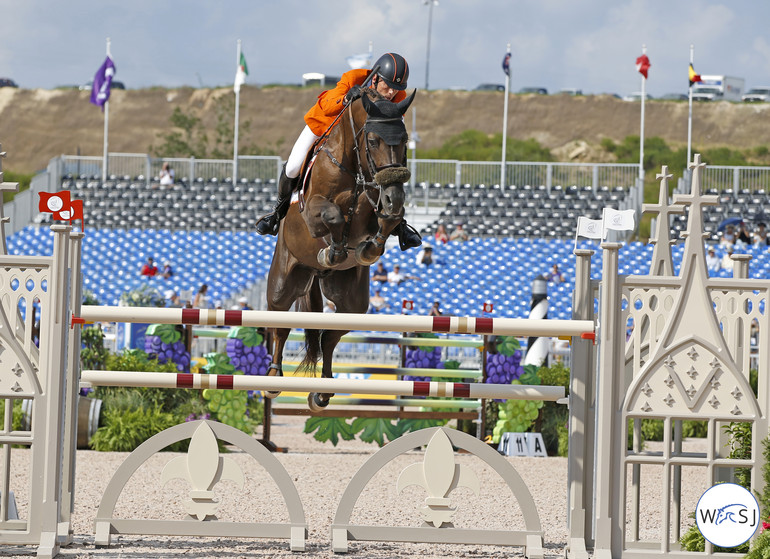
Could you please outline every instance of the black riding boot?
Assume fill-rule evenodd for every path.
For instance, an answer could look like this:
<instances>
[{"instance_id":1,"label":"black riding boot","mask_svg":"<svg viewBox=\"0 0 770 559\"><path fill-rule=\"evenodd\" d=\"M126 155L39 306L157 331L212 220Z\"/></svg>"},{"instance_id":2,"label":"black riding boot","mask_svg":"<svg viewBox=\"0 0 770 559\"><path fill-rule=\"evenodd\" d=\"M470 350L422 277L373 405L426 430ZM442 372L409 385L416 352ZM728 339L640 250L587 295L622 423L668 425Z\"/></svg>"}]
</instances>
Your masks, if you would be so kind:
<instances>
[{"instance_id":1,"label":"black riding boot","mask_svg":"<svg viewBox=\"0 0 770 559\"><path fill-rule=\"evenodd\" d=\"M399 246L402 251L404 251L410 248L417 247L422 244L422 239L418 232L412 227L407 224L406 220L402 220L398 226L393 230L392 234L396 234L398 236Z\"/></svg>"},{"instance_id":2,"label":"black riding boot","mask_svg":"<svg viewBox=\"0 0 770 559\"><path fill-rule=\"evenodd\" d=\"M280 223L285 216L288 210L292 193L298 181L298 178L290 178L285 175L285 165L279 180L278 189L278 198L275 204L273 212L267 214L258 220L256 227L257 233L261 235L277 235Z\"/></svg>"}]
</instances>

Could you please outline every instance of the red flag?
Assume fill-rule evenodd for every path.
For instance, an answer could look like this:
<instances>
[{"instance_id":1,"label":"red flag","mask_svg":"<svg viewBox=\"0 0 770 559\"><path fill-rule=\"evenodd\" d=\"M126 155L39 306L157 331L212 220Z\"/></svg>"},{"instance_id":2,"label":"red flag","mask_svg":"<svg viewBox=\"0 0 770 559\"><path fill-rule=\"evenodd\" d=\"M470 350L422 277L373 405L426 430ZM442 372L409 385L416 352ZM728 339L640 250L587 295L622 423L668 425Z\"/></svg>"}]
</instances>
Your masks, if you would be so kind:
<instances>
[{"instance_id":1,"label":"red flag","mask_svg":"<svg viewBox=\"0 0 770 559\"><path fill-rule=\"evenodd\" d=\"M404 299L402 302L402 312L412 311L414 308L414 301Z\"/></svg>"},{"instance_id":2,"label":"red flag","mask_svg":"<svg viewBox=\"0 0 770 559\"><path fill-rule=\"evenodd\" d=\"M62 211L68 211L71 205L70 200L70 191L65 190L55 193L51 193L43 192L39 193L40 198L39 205L39 212L50 213L54 214L54 219L62 219L62 217L56 214Z\"/></svg>"},{"instance_id":3,"label":"red flag","mask_svg":"<svg viewBox=\"0 0 770 559\"><path fill-rule=\"evenodd\" d=\"M648 76L648 70L651 65L648 58L644 53L636 59L636 68L638 72L642 74L646 80Z\"/></svg>"},{"instance_id":4,"label":"red flag","mask_svg":"<svg viewBox=\"0 0 770 559\"><path fill-rule=\"evenodd\" d=\"M493 303L489 302L485 302L483 305L483 312L486 313L492 313L493 311Z\"/></svg>"},{"instance_id":5,"label":"red flag","mask_svg":"<svg viewBox=\"0 0 770 559\"><path fill-rule=\"evenodd\" d=\"M83 200L71 200L71 210L70 223L77 219L81 219L81 231L84 231L84 225Z\"/></svg>"}]
</instances>

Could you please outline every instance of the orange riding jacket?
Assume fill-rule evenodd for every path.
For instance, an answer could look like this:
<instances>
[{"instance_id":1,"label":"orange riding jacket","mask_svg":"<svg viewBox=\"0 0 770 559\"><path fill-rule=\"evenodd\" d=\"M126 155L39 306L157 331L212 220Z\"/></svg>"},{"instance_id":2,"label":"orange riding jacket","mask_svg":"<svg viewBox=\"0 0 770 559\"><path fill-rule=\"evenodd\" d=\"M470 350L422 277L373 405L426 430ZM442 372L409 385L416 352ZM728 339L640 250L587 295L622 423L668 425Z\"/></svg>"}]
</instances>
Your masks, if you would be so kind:
<instances>
[{"instance_id":1,"label":"orange riding jacket","mask_svg":"<svg viewBox=\"0 0 770 559\"><path fill-rule=\"evenodd\" d=\"M355 85L362 85L370 71L365 69L355 69L344 73L334 89L325 91L320 94L316 103L305 115L304 120L313 133L317 136L322 136L337 116L344 109L344 95ZM406 98L406 91L398 91L392 101L399 102Z\"/></svg>"}]
</instances>

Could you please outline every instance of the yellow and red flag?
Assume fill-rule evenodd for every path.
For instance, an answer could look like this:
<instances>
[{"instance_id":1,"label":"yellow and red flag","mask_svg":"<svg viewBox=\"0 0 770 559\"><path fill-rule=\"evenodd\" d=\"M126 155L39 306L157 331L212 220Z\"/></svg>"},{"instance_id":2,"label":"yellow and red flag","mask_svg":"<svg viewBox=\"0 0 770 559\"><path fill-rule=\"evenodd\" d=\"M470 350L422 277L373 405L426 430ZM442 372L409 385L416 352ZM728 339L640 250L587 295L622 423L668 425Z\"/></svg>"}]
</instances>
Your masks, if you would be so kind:
<instances>
[{"instance_id":1,"label":"yellow and red flag","mask_svg":"<svg viewBox=\"0 0 770 559\"><path fill-rule=\"evenodd\" d=\"M693 84L702 81L701 76L695 72L695 71L692 64L690 64L689 67L689 85L691 88Z\"/></svg>"}]
</instances>

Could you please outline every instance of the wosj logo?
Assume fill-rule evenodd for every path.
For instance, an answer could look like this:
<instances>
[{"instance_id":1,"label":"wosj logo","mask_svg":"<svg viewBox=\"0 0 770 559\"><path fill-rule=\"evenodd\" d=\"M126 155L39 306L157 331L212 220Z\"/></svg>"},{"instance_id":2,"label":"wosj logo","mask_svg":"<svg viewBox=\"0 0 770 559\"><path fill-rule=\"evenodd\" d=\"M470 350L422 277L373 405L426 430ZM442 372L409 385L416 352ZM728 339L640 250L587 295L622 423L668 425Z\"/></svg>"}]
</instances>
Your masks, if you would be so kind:
<instances>
[{"instance_id":1,"label":"wosj logo","mask_svg":"<svg viewBox=\"0 0 770 559\"><path fill-rule=\"evenodd\" d=\"M728 548L737 546L750 539L758 528L760 515L758 502L753 495L742 486L731 483L722 483L713 486L704 492L699 501L696 508L696 524L704 538L716 546Z\"/></svg>"}]
</instances>

